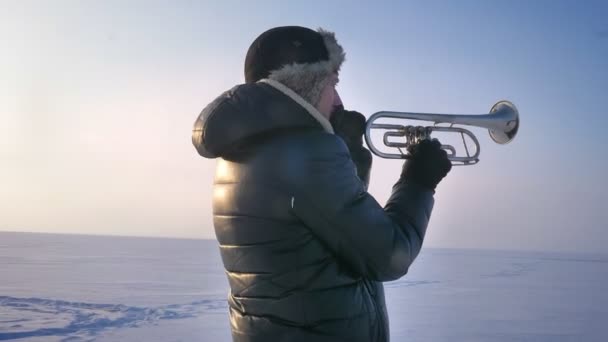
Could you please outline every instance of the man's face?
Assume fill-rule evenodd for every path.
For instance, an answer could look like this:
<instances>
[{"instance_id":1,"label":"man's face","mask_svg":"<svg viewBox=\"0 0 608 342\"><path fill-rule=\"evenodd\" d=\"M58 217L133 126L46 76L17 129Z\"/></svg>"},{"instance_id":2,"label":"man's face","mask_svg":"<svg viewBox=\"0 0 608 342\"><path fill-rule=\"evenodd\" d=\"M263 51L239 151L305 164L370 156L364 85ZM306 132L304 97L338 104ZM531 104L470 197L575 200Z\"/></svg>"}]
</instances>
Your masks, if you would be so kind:
<instances>
[{"instance_id":1,"label":"man's face","mask_svg":"<svg viewBox=\"0 0 608 342\"><path fill-rule=\"evenodd\" d=\"M316 107L322 115L323 114L328 120L335 107L342 104L340 97L337 92L336 87L339 81L338 75L339 74L335 73L330 76L330 80L323 89L321 93L320 99Z\"/></svg>"}]
</instances>

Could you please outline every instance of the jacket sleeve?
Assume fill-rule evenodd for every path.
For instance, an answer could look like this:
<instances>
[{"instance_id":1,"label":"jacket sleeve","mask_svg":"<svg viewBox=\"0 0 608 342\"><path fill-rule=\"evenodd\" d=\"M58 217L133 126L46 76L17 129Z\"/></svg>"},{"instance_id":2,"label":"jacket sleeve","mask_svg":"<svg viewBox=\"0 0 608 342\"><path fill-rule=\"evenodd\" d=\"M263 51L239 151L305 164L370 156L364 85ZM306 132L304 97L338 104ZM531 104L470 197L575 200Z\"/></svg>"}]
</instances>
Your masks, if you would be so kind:
<instances>
[{"instance_id":1,"label":"jacket sleeve","mask_svg":"<svg viewBox=\"0 0 608 342\"><path fill-rule=\"evenodd\" d=\"M323 134L315 139L314 146L309 152L302 155L300 169L292 173L291 180L293 191L292 212L309 227L312 231L334 254L339 261L361 276L372 280L383 281L395 280L406 274L410 266L420 251L434 202L432 191L400 180L393 186L392 193L384 209L366 190L366 186L356 174L356 169L345 145L339 138L333 135Z\"/></svg>"}]
</instances>

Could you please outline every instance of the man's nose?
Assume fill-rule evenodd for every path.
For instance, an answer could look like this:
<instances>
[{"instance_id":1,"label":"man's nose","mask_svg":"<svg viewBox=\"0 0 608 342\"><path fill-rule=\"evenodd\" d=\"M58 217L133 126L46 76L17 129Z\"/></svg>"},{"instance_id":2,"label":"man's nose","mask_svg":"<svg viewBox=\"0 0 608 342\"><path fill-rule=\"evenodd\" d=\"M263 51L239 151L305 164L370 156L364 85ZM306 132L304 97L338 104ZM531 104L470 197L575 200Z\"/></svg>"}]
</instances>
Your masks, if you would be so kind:
<instances>
[{"instance_id":1,"label":"man's nose","mask_svg":"<svg viewBox=\"0 0 608 342\"><path fill-rule=\"evenodd\" d=\"M339 95L337 91L338 90L334 90L334 98L333 107L343 106L343 104Z\"/></svg>"}]
</instances>

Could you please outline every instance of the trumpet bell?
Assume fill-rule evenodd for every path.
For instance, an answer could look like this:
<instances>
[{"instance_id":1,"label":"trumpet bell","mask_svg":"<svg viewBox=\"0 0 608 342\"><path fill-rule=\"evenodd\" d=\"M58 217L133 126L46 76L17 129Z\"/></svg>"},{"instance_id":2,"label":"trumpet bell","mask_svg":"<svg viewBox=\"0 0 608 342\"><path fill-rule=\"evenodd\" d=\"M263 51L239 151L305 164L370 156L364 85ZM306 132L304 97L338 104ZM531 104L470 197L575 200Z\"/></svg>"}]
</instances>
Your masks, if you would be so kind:
<instances>
[{"instance_id":1,"label":"trumpet bell","mask_svg":"<svg viewBox=\"0 0 608 342\"><path fill-rule=\"evenodd\" d=\"M495 118L504 120L505 124L503 129L489 129L489 134L492 140L499 144L506 144L512 141L515 137L518 131L519 125L519 114L517 109L513 103L505 100L497 102L491 109L490 112Z\"/></svg>"}]
</instances>

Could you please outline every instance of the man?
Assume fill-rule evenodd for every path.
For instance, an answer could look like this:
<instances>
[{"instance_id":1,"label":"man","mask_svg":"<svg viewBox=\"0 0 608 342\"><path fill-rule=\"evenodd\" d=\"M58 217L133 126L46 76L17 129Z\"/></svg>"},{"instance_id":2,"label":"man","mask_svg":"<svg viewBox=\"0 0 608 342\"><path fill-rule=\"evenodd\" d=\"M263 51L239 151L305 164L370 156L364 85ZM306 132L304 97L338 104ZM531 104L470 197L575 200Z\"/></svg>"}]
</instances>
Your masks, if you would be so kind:
<instances>
[{"instance_id":1,"label":"man","mask_svg":"<svg viewBox=\"0 0 608 342\"><path fill-rule=\"evenodd\" d=\"M203 110L193 129L193 142L199 153L206 158L218 158L213 197L214 226L231 290L228 300L233 341L241 342L262 341L389 341L388 321L382 282L397 279L404 275L420 251L433 204L434 188L452 167L438 141L425 141L410 150L413 158L407 161L386 205L383 209L366 190L372 155L361 145L365 119L361 114L343 110L335 88L345 53L331 32L292 26L274 28L263 33L251 44L245 60L245 84L236 86L218 97Z\"/></svg>"}]
</instances>

